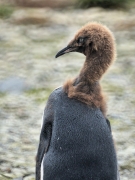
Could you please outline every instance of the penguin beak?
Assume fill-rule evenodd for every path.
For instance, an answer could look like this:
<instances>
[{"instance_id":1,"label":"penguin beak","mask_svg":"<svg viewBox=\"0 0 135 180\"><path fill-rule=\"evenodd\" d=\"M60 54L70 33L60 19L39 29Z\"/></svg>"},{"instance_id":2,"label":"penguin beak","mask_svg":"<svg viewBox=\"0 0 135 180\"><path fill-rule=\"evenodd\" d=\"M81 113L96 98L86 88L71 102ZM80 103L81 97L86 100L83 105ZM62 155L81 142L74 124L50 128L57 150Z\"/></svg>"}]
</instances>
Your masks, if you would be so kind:
<instances>
[{"instance_id":1,"label":"penguin beak","mask_svg":"<svg viewBox=\"0 0 135 180\"><path fill-rule=\"evenodd\" d=\"M68 46L58 52L55 57L56 58L67 53L74 52L78 51L77 50L77 47L74 47Z\"/></svg>"}]
</instances>

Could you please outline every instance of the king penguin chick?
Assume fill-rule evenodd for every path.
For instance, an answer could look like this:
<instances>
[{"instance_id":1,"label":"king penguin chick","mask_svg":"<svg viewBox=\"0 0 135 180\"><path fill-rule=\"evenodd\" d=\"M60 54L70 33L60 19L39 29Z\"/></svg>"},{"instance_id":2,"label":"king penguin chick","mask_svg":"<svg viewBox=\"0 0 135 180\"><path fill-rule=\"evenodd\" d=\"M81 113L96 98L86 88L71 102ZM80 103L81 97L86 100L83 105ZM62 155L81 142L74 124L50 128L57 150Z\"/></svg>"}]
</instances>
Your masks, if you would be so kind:
<instances>
[{"instance_id":1,"label":"king penguin chick","mask_svg":"<svg viewBox=\"0 0 135 180\"><path fill-rule=\"evenodd\" d=\"M73 40L68 45L68 46L57 53L56 58L66 53L75 52L83 53L86 57L83 67L78 75L75 79L67 81L63 87L58 88L51 93L44 111L43 120L43 124L41 130L40 139L36 161L36 180L41 180L41 162L43 165L43 180L118 180L117 173L117 161L116 154L112 138L110 126L109 122L106 118L106 105L99 82L103 74L104 74L115 58L115 45L113 36L108 28L98 23L88 23L78 31Z\"/></svg>"}]
</instances>

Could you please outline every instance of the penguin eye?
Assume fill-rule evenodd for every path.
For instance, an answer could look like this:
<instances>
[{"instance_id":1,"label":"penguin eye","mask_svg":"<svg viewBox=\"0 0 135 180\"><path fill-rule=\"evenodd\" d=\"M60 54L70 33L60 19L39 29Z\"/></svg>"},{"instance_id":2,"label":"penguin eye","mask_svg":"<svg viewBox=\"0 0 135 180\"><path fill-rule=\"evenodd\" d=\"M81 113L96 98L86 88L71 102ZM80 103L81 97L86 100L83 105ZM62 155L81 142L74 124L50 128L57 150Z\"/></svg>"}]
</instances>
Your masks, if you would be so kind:
<instances>
[{"instance_id":1,"label":"penguin eye","mask_svg":"<svg viewBox=\"0 0 135 180\"><path fill-rule=\"evenodd\" d=\"M83 39L82 37L78 39L78 43L83 43L84 41L84 37Z\"/></svg>"}]
</instances>

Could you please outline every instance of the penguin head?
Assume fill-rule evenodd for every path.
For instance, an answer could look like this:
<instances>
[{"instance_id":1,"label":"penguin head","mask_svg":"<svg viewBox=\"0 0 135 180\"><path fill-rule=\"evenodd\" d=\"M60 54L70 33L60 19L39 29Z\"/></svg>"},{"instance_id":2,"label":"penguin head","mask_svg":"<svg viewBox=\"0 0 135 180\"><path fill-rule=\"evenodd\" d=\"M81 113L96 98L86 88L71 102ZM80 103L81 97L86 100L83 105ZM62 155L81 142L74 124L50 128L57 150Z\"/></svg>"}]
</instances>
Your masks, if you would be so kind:
<instances>
[{"instance_id":1,"label":"penguin head","mask_svg":"<svg viewBox=\"0 0 135 180\"><path fill-rule=\"evenodd\" d=\"M76 33L74 38L70 41L68 45L56 54L56 58L67 53L74 52L78 52L83 54L87 57L93 56L98 56L98 57L106 55L106 59L109 54L109 58L111 55L111 59L113 59L115 54L114 38L110 30L106 27L99 23L93 22L91 23L89 23L84 26Z\"/></svg>"}]
</instances>

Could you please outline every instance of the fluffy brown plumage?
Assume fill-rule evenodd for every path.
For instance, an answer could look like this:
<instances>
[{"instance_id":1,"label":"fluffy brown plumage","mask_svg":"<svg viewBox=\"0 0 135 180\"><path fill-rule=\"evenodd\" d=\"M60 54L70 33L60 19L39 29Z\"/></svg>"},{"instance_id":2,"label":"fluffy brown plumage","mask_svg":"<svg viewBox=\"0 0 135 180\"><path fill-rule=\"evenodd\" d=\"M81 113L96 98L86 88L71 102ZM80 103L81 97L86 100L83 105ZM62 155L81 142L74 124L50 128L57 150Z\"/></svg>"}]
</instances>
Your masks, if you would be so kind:
<instances>
[{"instance_id":1,"label":"fluffy brown plumage","mask_svg":"<svg viewBox=\"0 0 135 180\"><path fill-rule=\"evenodd\" d=\"M67 81L64 86L53 91L50 96L44 111L42 128L41 130L39 146L36 161L36 180L40 180L41 163L43 162L43 180L50 180L56 179L67 180L80 180L84 179L99 180L114 180L119 179L118 176L117 160L113 142L111 132L109 121L105 119L106 113L106 102L99 83L101 78L115 58L115 45L112 33L103 25L96 23L89 23L79 30L72 41L63 49L57 53L56 57L60 56L66 53L73 52L78 52L83 53L86 57L83 67L78 75L75 79ZM78 102L74 99L80 100Z\"/></svg>"},{"instance_id":2,"label":"fluffy brown plumage","mask_svg":"<svg viewBox=\"0 0 135 180\"><path fill-rule=\"evenodd\" d=\"M109 29L101 24L94 22L87 24L80 29L76 34L73 40L69 43L67 47L60 51L56 56L57 57L70 52L78 52L83 53L86 57L83 67L80 72L78 76L74 79L72 80L68 80L64 85L64 89L66 93L67 93L69 98L74 98L87 104L87 105L100 108L104 115L105 117L106 115L106 104L105 97L102 92L101 86L99 82L102 76L107 70L115 58L115 44L113 35Z\"/></svg>"}]
</instances>

